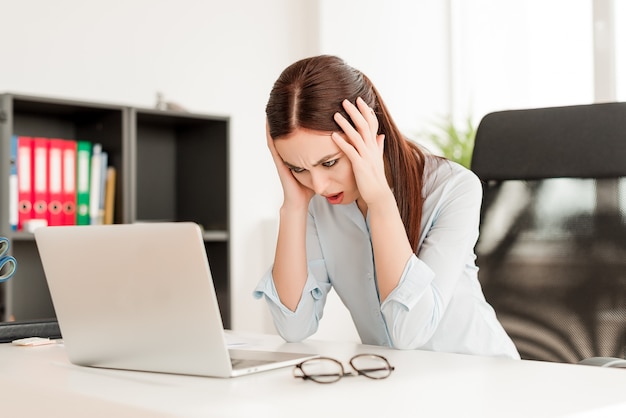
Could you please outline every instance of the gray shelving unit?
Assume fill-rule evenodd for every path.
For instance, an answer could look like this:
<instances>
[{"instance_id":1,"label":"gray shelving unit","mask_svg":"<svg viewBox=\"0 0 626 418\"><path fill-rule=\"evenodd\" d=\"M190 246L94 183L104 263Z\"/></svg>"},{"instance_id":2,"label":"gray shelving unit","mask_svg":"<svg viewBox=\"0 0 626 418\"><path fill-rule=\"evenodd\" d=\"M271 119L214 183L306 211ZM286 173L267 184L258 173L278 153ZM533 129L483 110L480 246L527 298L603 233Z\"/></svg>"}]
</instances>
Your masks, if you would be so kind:
<instances>
[{"instance_id":1,"label":"gray shelving unit","mask_svg":"<svg viewBox=\"0 0 626 418\"><path fill-rule=\"evenodd\" d=\"M205 245L211 266L225 327L230 328L228 171L229 117L161 110L5 93L0 95L0 197L0 235L9 238L11 242L10 252L18 260L18 270L12 279L0 285L0 321L12 318L19 322L48 321L55 316L33 234L12 231L9 224L9 194L8 187L10 168L10 140L12 135L55 137L86 140L93 143L100 142L109 155L109 164L117 169L114 223L162 221L194 221L204 228Z\"/></svg>"}]
</instances>

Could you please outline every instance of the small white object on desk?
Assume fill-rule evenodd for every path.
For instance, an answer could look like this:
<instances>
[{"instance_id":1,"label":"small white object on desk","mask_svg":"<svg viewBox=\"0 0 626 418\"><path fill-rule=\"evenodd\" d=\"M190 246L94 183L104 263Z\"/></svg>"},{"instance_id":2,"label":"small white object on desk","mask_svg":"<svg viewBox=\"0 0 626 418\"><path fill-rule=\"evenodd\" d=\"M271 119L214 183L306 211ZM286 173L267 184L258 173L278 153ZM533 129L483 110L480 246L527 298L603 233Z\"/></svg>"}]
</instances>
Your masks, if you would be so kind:
<instances>
[{"instance_id":1,"label":"small white object on desk","mask_svg":"<svg viewBox=\"0 0 626 418\"><path fill-rule=\"evenodd\" d=\"M35 346L53 344L57 342L49 338L37 337L29 337L27 338L18 339L12 341L12 344L20 346Z\"/></svg>"}]
</instances>

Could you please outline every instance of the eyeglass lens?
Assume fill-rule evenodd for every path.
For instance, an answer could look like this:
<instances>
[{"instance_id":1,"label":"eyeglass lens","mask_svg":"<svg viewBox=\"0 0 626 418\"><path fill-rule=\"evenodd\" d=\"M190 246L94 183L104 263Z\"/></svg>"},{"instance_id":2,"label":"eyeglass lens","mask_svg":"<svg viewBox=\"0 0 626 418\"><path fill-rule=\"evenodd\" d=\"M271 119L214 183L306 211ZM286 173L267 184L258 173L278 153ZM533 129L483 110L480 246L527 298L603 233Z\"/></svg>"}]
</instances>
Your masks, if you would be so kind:
<instances>
[{"instance_id":1,"label":"eyeglass lens","mask_svg":"<svg viewBox=\"0 0 626 418\"><path fill-rule=\"evenodd\" d=\"M377 355L370 355L366 354L364 355L357 355L350 360L350 364L354 370L360 374L373 379L382 379L388 377L393 369L385 358Z\"/></svg>"}]
</instances>

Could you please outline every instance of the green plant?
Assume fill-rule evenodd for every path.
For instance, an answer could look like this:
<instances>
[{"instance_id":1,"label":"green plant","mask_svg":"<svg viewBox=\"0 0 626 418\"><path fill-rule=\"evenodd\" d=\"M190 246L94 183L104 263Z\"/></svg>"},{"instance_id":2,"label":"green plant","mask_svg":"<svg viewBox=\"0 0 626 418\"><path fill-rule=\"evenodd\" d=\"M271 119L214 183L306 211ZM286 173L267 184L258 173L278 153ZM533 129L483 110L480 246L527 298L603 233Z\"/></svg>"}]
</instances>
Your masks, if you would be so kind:
<instances>
[{"instance_id":1,"label":"green plant","mask_svg":"<svg viewBox=\"0 0 626 418\"><path fill-rule=\"evenodd\" d=\"M436 146L440 151L443 156L468 168L470 167L476 133L476 129L470 117L466 119L464 130L457 127L451 117L446 117L433 125L432 129L419 136Z\"/></svg>"}]
</instances>

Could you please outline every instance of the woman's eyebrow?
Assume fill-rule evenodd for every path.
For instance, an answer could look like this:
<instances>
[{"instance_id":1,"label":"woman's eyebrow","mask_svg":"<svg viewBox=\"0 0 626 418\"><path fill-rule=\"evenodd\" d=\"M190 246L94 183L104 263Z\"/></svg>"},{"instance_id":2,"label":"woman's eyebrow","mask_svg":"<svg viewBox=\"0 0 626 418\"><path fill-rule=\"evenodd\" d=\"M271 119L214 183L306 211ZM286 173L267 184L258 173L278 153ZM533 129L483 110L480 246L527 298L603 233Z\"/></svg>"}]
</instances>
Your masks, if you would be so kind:
<instances>
[{"instance_id":1,"label":"woman's eyebrow","mask_svg":"<svg viewBox=\"0 0 626 418\"><path fill-rule=\"evenodd\" d=\"M315 166L319 165L327 161L334 159L341 154L341 151L336 153L328 155L327 155L323 157L316 163L313 165Z\"/></svg>"},{"instance_id":2,"label":"woman's eyebrow","mask_svg":"<svg viewBox=\"0 0 626 418\"><path fill-rule=\"evenodd\" d=\"M323 157L317 162L313 164L314 167L319 165L332 159L334 159L341 154L341 151L336 153L327 155ZM283 159L284 164L289 168L292 169L302 169L304 168L300 167L291 164Z\"/></svg>"},{"instance_id":3,"label":"woman's eyebrow","mask_svg":"<svg viewBox=\"0 0 626 418\"><path fill-rule=\"evenodd\" d=\"M291 164L286 161L283 160L283 162L288 168L293 170L294 169L303 169L300 167L298 167Z\"/></svg>"}]
</instances>

